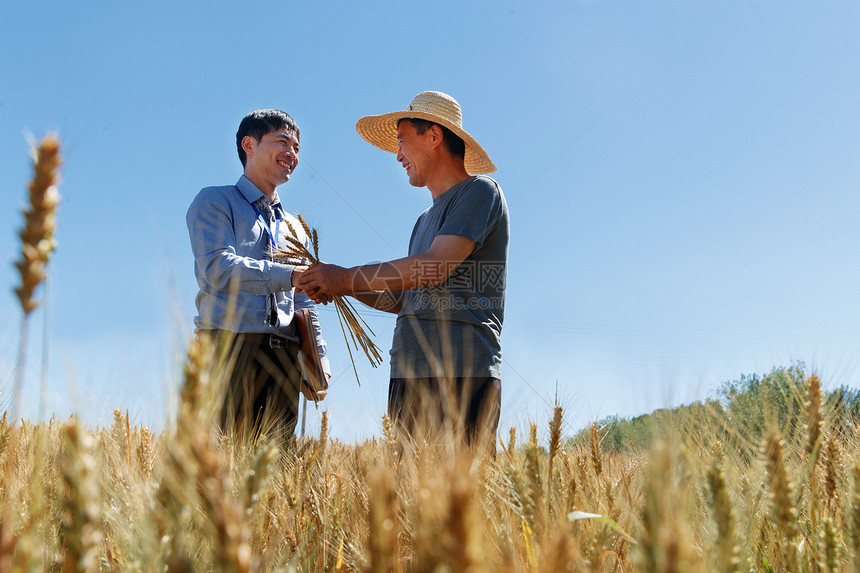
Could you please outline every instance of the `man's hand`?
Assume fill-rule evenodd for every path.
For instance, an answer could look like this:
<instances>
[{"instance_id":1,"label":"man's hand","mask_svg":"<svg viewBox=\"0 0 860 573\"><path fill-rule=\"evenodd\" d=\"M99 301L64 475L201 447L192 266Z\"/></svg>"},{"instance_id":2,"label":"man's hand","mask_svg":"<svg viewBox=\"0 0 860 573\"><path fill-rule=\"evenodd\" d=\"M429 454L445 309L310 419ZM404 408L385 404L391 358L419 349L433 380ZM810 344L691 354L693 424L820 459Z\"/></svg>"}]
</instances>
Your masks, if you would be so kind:
<instances>
[{"instance_id":1,"label":"man's hand","mask_svg":"<svg viewBox=\"0 0 860 573\"><path fill-rule=\"evenodd\" d=\"M295 266L292 272L291 279L292 286L297 289L302 290L299 283L305 272L308 270L308 266ZM328 304L332 300L331 296L324 294L318 290L313 294L305 292L305 294L316 303Z\"/></svg>"},{"instance_id":2,"label":"man's hand","mask_svg":"<svg viewBox=\"0 0 860 573\"><path fill-rule=\"evenodd\" d=\"M349 269L344 268L336 265L324 263L317 263L303 272L297 283L297 287L302 289L308 297L319 303L326 303L331 300L331 295L348 294L351 290Z\"/></svg>"},{"instance_id":3,"label":"man's hand","mask_svg":"<svg viewBox=\"0 0 860 573\"><path fill-rule=\"evenodd\" d=\"M299 281L302 277L304 273L309 268L306 266L297 266L293 268L291 276L291 285L294 287L299 288L298 285Z\"/></svg>"}]
</instances>

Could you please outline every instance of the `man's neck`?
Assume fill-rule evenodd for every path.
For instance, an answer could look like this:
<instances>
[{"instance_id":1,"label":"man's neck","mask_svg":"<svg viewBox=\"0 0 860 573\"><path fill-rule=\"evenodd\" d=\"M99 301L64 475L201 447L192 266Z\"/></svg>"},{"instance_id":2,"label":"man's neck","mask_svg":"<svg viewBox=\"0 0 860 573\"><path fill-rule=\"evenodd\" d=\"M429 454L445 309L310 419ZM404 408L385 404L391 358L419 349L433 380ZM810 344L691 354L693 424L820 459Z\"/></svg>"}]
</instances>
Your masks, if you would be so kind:
<instances>
[{"instance_id":1,"label":"man's neck","mask_svg":"<svg viewBox=\"0 0 860 573\"><path fill-rule=\"evenodd\" d=\"M454 186L470 177L470 176L463 166L462 161L457 162L443 162L439 164L436 171L431 179L426 185L434 200L441 195Z\"/></svg>"}]
</instances>

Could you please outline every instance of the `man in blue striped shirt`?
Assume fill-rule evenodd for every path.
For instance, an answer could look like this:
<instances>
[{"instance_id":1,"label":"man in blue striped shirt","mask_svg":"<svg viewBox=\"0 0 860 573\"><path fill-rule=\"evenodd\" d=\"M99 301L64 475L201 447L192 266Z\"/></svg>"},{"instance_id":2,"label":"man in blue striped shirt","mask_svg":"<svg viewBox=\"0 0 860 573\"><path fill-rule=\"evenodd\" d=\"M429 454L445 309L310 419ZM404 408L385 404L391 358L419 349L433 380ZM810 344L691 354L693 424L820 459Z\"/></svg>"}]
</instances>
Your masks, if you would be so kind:
<instances>
[{"instance_id":1,"label":"man in blue striped shirt","mask_svg":"<svg viewBox=\"0 0 860 573\"><path fill-rule=\"evenodd\" d=\"M316 401L325 397L325 390L312 396L302 382L301 370L297 360L298 342L294 316L298 309L310 308L316 339L326 376L331 373L314 302L294 287L306 267L283 264L273 261L273 255L293 229L305 243L309 242L296 218L284 210L276 188L289 180L298 163L299 130L293 118L281 110L261 109L250 113L242 120L236 136L237 149L244 172L235 185L208 187L201 190L189 207L186 218L195 262L194 269L199 288L195 326L199 337L207 337L214 342L231 344L234 359L230 373L224 373L226 389L222 409L222 425L228 428L236 424L247 430L292 434L296 423L300 390Z\"/></svg>"}]
</instances>

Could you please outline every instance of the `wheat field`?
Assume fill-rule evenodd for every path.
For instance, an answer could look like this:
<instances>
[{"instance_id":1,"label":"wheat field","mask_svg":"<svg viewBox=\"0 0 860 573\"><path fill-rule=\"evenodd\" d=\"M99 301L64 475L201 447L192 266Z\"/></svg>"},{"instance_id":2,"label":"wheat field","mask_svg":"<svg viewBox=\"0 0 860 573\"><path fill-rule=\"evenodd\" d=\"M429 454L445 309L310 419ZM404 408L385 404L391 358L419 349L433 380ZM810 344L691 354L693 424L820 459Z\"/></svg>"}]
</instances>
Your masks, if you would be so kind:
<instances>
[{"instance_id":1,"label":"wheat field","mask_svg":"<svg viewBox=\"0 0 860 573\"><path fill-rule=\"evenodd\" d=\"M712 402L655 416L653 445L646 451L605 451L602 430L596 423L575 439L562 439L564 411L557 407L547 428L531 425L527 436L505 432L495 457L462 447L454 435L404 449L393 426L383 419L381 437L349 445L328 438L325 415L320 436L282 443L223 434L210 422L218 364L211 351L191 343L178 418L160 436L130 422L119 410L111 427L88 429L74 419L38 424L0 422L0 492L3 510L0 568L5 571L673 571L857 571L860 524L860 474L855 427L845 424L844 412L823 401L819 378L812 374L795 386L797 406L779 428L775 416L762 434Z\"/></svg>"}]
</instances>

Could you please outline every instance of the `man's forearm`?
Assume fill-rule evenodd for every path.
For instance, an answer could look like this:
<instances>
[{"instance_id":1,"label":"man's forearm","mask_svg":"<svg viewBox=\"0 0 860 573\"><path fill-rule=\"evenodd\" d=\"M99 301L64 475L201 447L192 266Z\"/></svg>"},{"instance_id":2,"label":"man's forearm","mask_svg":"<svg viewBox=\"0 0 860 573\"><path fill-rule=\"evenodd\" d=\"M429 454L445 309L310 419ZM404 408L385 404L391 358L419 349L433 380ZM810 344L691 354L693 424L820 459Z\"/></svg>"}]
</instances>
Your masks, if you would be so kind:
<instances>
[{"instance_id":1,"label":"man's forearm","mask_svg":"<svg viewBox=\"0 0 860 573\"><path fill-rule=\"evenodd\" d=\"M352 292L367 292L390 291L400 292L440 284L445 281L461 261L440 260L427 253L380 263L376 263L349 268L349 287Z\"/></svg>"},{"instance_id":2,"label":"man's forearm","mask_svg":"<svg viewBox=\"0 0 860 573\"><path fill-rule=\"evenodd\" d=\"M390 292L361 292L353 293L352 296L364 304L378 310L398 314L402 306L402 302L403 296L401 291L392 291Z\"/></svg>"},{"instance_id":3,"label":"man's forearm","mask_svg":"<svg viewBox=\"0 0 860 573\"><path fill-rule=\"evenodd\" d=\"M476 242L458 235L439 235L434 240L430 247L426 252L386 262L349 268L349 280L351 289L355 292L368 291L403 291L442 284L449 276L475 248Z\"/></svg>"}]
</instances>

